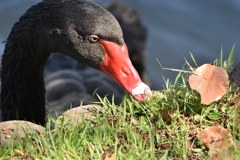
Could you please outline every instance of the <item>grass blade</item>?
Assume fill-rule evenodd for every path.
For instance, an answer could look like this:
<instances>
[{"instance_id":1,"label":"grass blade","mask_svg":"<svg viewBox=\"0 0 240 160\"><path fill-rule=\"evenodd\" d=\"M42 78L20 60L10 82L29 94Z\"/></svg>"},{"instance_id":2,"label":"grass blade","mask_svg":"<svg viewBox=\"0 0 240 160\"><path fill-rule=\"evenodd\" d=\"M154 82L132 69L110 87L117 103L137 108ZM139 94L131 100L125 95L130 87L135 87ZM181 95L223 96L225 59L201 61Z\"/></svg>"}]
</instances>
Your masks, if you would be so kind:
<instances>
[{"instance_id":1,"label":"grass blade","mask_svg":"<svg viewBox=\"0 0 240 160\"><path fill-rule=\"evenodd\" d=\"M227 73L230 69L230 68L234 62L234 55L235 43L232 48L227 61L227 65L226 67Z\"/></svg>"},{"instance_id":2,"label":"grass blade","mask_svg":"<svg viewBox=\"0 0 240 160\"><path fill-rule=\"evenodd\" d=\"M190 51L190 55L192 59L192 60L194 63L196 67L200 67L199 66L196 61L192 53Z\"/></svg>"},{"instance_id":3,"label":"grass blade","mask_svg":"<svg viewBox=\"0 0 240 160\"><path fill-rule=\"evenodd\" d=\"M223 67L223 47L221 47L220 55L219 59L217 63L217 66Z\"/></svg>"}]
</instances>

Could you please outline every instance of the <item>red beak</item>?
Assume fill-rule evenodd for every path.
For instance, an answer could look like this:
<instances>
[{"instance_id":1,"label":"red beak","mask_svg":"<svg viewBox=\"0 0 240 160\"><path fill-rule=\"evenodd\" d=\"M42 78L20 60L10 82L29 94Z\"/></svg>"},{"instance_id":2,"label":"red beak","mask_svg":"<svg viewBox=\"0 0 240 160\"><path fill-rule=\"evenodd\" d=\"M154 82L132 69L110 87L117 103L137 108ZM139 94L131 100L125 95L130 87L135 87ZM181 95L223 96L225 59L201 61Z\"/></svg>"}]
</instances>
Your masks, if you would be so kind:
<instances>
[{"instance_id":1,"label":"red beak","mask_svg":"<svg viewBox=\"0 0 240 160\"><path fill-rule=\"evenodd\" d=\"M113 42L106 41L104 40L100 40L99 43L104 49L105 51L105 57L104 61L100 64L100 68L101 70L112 78L120 85L137 100L140 101L148 100L150 95L153 94L151 90L147 85L143 83L139 76L139 75L133 66L129 58L128 51L127 47L125 43L123 44L125 45L121 46Z\"/></svg>"}]
</instances>

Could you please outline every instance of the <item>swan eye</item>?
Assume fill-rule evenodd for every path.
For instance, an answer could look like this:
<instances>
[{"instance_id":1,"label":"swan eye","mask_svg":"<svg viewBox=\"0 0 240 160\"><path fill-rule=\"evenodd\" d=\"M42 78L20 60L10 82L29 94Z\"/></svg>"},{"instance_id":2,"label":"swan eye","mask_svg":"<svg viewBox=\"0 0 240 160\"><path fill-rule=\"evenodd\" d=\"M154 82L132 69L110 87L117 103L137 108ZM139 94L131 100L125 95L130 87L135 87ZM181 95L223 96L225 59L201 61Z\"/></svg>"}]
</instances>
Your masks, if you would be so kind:
<instances>
[{"instance_id":1,"label":"swan eye","mask_svg":"<svg viewBox=\"0 0 240 160\"><path fill-rule=\"evenodd\" d=\"M90 37L89 35L89 41L93 43L94 43L99 41L99 37L95 35L91 35Z\"/></svg>"}]
</instances>

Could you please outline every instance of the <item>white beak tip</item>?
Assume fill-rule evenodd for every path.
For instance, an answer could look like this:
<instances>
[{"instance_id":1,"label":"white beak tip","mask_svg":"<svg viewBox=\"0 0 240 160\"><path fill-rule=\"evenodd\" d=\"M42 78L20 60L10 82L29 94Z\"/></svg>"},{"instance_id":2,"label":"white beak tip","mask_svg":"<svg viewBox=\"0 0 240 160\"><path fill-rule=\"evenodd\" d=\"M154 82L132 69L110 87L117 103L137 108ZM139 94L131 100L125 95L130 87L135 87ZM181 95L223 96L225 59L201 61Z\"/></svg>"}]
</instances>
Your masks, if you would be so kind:
<instances>
[{"instance_id":1,"label":"white beak tip","mask_svg":"<svg viewBox=\"0 0 240 160\"><path fill-rule=\"evenodd\" d=\"M132 89L132 95L136 100L141 101L141 102L146 100L150 100L150 98L152 94L152 92L150 88L144 83L140 83L136 88Z\"/></svg>"}]
</instances>

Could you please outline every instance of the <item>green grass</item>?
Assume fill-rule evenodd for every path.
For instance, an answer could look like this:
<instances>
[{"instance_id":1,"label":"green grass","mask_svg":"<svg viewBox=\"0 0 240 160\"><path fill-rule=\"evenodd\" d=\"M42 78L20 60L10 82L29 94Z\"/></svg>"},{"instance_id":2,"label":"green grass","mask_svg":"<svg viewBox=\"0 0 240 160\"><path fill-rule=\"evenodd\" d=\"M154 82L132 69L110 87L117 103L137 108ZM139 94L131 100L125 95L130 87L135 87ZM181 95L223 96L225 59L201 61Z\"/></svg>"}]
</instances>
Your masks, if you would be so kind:
<instances>
[{"instance_id":1,"label":"green grass","mask_svg":"<svg viewBox=\"0 0 240 160\"><path fill-rule=\"evenodd\" d=\"M13 159L51 159L81 159L85 160L87 159L98 160L108 148L114 148L113 152L117 160L151 160L158 159L162 160L181 159L207 159L209 156L209 151L200 141L197 136L201 129L216 125L220 125L229 130L236 145L232 150L231 154L240 155L240 150L239 145L240 141L239 112L240 112L239 103L232 103L234 99L238 98L238 93L232 91L230 86L228 91L220 101L211 103L210 105L204 105L200 104L200 95L195 91L190 89L187 80L187 74L180 71L173 84L166 80L165 89L161 92L155 91L150 101L142 103L137 102L129 95L125 94L122 104L118 107L111 103L105 98L101 99L101 103L103 107L102 111L94 112L96 119L95 121L83 120L82 125L76 125L70 121L65 124L61 121L57 122L51 118L46 127L46 132L39 135L28 135L24 140L17 139L11 144L0 147L0 160ZM54 130L49 129L51 122L58 123L58 128ZM221 66L225 62L220 58L217 64ZM232 63L232 59L229 58L227 63ZM234 47L230 54L234 54ZM229 70L230 66L224 67Z\"/></svg>"}]
</instances>

